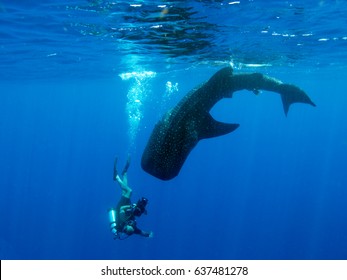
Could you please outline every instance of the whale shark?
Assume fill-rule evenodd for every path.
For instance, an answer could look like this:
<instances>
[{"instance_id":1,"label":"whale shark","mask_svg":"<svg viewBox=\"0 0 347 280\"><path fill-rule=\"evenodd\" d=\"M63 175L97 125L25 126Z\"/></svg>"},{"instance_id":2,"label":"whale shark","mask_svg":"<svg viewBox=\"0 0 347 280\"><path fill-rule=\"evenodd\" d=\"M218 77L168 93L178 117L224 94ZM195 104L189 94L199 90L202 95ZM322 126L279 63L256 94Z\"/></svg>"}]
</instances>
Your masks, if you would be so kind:
<instances>
[{"instance_id":1,"label":"whale shark","mask_svg":"<svg viewBox=\"0 0 347 280\"><path fill-rule=\"evenodd\" d=\"M234 124L219 122L212 117L209 112L214 105L220 100L224 98L231 98L234 92L242 90L248 90L258 94L260 90L270 91L280 94L285 115L287 116L290 106L294 103L305 103L314 106L316 106L304 91L292 84L286 84L281 81L271 77L258 73L234 74L232 67L225 67L218 71L206 82L183 97L176 106L166 112L159 122L155 126L152 132L142 155L141 164L143 170L155 177L162 180L170 180L177 176L189 154L200 140L224 135L232 132L239 127L239 124Z\"/></svg>"}]
</instances>

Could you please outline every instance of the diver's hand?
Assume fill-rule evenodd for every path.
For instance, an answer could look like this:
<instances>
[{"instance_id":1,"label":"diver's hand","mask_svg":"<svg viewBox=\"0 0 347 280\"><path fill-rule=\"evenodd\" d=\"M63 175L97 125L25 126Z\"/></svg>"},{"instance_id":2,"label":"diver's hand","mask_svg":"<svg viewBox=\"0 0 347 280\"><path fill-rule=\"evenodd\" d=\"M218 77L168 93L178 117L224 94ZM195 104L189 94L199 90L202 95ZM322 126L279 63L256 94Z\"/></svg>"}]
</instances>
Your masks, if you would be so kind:
<instances>
[{"instance_id":1,"label":"diver's hand","mask_svg":"<svg viewBox=\"0 0 347 280\"><path fill-rule=\"evenodd\" d=\"M148 237L150 238L153 238L154 234L151 230Z\"/></svg>"}]
</instances>

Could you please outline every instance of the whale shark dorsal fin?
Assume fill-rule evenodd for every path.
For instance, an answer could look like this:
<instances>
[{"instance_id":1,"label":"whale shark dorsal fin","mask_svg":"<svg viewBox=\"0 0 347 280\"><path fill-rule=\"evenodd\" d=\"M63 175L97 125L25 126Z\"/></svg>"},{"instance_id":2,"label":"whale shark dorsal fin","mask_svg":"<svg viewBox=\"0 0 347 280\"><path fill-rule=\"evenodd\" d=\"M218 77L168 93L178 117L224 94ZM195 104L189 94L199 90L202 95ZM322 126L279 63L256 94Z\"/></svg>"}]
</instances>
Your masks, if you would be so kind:
<instances>
[{"instance_id":1,"label":"whale shark dorsal fin","mask_svg":"<svg viewBox=\"0 0 347 280\"><path fill-rule=\"evenodd\" d=\"M217 85L224 82L229 79L233 76L233 68L231 67L224 67L218 71L210 78L206 84L211 84L216 83L216 85Z\"/></svg>"},{"instance_id":2,"label":"whale shark dorsal fin","mask_svg":"<svg viewBox=\"0 0 347 280\"><path fill-rule=\"evenodd\" d=\"M208 114L204 115L200 121L199 122L200 126L198 129L198 138L201 139L210 138L224 135L229 133L233 131L239 127L239 124L233 124L225 123L217 121L208 113Z\"/></svg>"}]
</instances>

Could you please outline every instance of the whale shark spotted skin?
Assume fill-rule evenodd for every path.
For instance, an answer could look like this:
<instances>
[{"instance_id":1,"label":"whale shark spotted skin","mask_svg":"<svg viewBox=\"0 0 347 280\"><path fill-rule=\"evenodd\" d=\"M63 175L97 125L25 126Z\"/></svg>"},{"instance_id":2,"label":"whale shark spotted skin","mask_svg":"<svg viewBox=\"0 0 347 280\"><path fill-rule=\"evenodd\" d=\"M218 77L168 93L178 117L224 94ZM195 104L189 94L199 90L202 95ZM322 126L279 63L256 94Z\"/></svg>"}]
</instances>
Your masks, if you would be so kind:
<instances>
[{"instance_id":1,"label":"whale shark spotted skin","mask_svg":"<svg viewBox=\"0 0 347 280\"><path fill-rule=\"evenodd\" d=\"M282 83L278 80L259 73L245 74L233 74L233 69L230 67L225 67L217 72L205 83L200 87L184 96L180 102L173 108L169 110L155 126L143 153L141 163L143 170L156 177L162 180L169 180L177 176L190 152L197 144L202 139L211 138L227 134L238 128L239 124L222 123L213 119L209 112L214 105L220 100L224 98L231 98L234 92L241 90L250 90L257 94L260 90L264 90L279 93L282 99L283 107L285 115L287 115L290 105L294 103L304 103L316 106L303 90L294 85Z\"/></svg>"}]
</instances>

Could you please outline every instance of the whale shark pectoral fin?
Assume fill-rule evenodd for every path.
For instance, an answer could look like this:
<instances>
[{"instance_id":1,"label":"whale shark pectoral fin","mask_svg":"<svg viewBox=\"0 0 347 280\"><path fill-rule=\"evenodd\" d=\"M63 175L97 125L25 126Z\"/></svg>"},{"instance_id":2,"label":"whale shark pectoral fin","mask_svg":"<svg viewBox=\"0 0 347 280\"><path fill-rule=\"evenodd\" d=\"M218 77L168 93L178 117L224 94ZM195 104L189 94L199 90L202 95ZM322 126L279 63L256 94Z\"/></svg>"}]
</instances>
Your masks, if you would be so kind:
<instances>
[{"instance_id":1,"label":"whale shark pectoral fin","mask_svg":"<svg viewBox=\"0 0 347 280\"><path fill-rule=\"evenodd\" d=\"M278 91L281 95L281 97L285 114L287 116L289 109L290 105L294 103L305 103L311 105L315 107L316 106L305 92L298 87L293 85L287 84L281 84Z\"/></svg>"},{"instance_id":2,"label":"whale shark pectoral fin","mask_svg":"<svg viewBox=\"0 0 347 280\"><path fill-rule=\"evenodd\" d=\"M232 124L220 122L215 120L210 114L206 114L202 119L200 122L200 126L198 134L199 138L200 139L211 138L221 136L229 133L233 131L239 127L239 124Z\"/></svg>"}]
</instances>

